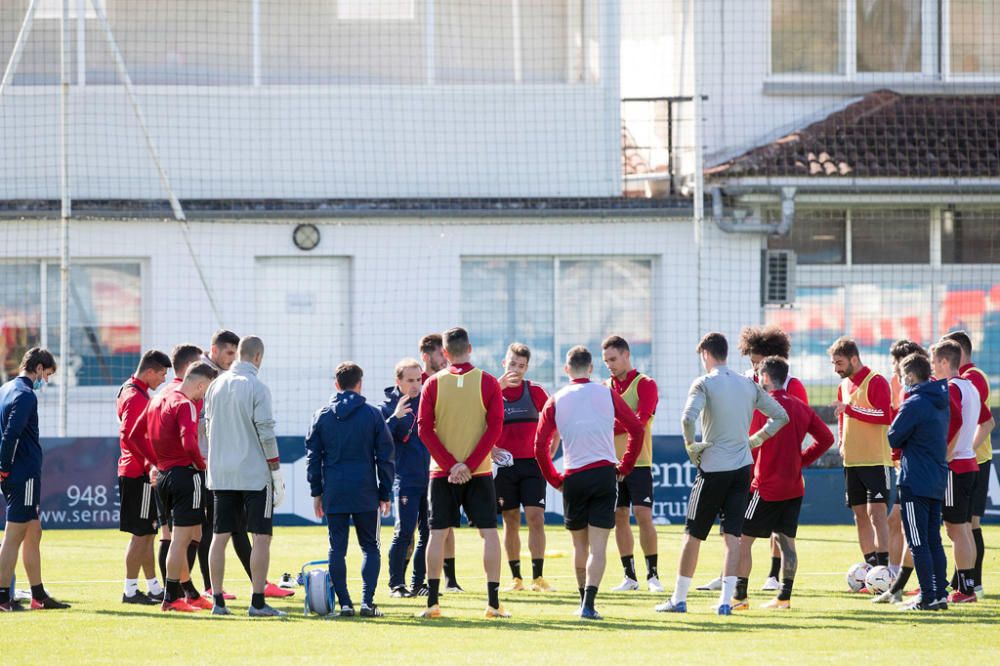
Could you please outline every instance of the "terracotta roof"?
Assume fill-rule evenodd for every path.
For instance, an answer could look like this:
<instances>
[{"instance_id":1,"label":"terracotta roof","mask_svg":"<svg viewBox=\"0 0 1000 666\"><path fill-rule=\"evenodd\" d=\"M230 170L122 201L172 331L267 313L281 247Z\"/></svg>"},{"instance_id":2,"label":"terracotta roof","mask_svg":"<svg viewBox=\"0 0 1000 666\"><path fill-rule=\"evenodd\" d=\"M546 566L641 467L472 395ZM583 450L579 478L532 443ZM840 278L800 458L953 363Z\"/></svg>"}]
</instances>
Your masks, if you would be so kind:
<instances>
[{"instance_id":1,"label":"terracotta roof","mask_svg":"<svg viewBox=\"0 0 1000 666\"><path fill-rule=\"evenodd\" d=\"M902 95L882 89L873 93L822 120L726 162L707 169L706 176L717 178L752 177L879 178L1000 178L1000 95L945 96L941 95Z\"/></svg>"}]
</instances>

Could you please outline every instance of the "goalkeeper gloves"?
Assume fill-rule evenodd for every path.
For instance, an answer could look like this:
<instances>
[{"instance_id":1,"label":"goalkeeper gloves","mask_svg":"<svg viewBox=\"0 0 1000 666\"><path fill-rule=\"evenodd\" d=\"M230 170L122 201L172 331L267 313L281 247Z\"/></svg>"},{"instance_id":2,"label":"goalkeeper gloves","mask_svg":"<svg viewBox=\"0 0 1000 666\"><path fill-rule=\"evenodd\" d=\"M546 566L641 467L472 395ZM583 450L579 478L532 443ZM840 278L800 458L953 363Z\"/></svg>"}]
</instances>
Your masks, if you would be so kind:
<instances>
[{"instance_id":1,"label":"goalkeeper gloves","mask_svg":"<svg viewBox=\"0 0 1000 666\"><path fill-rule=\"evenodd\" d=\"M749 445L751 450L755 449L759 447L766 441L767 437L765 433L761 430L752 436L749 440Z\"/></svg>"},{"instance_id":2,"label":"goalkeeper gloves","mask_svg":"<svg viewBox=\"0 0 1000 666\"><path fill-rule=\"evenodd\" d=\"M699 466L703 451L711 446L711 443L707 442L685 442L685 448L688 454L690 460L693 465Z\"/></svg>"},{"instance_id":3,"label":"goalkeeper gloves","mask_svg":"<svg viewBox=\"0 0 1000 666\"><path fill-rule=\"evenodd\" d=\"M273 491L273 502L272 506L276 508L282 504L285 493L285 486L280 469L271 470L272 487Z\"/></svg>"}]
</instances>

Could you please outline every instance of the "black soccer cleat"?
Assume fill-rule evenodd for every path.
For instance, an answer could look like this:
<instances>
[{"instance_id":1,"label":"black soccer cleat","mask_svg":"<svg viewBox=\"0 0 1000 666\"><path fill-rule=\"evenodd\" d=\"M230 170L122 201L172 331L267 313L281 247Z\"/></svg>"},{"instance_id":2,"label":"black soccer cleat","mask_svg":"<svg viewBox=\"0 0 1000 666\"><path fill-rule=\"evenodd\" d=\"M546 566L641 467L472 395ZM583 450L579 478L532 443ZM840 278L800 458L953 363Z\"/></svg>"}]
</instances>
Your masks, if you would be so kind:
<instances>
[{"instance_id":1,"label":"black soccer cleat","mask_svg":"<svg viewBox=\"0 0 1000 666\"><path fill-rule=\"evenodd\" d=\"M57 610L68 609L72 606L69 604L57 601L49 595L40 600L36 599L32 599L31 606L31 610Z\"/></svg>"},{"instance_id":2,"label":"black soccer cleat","mask_svg":"<svg viewBox=\"0 0 1000 666\"><path fill-rule=\"evenodd\" d=\"M166 592L162 589L159 593L155 594L146 592L146 594L149 599L156 603L162 603Z\"/></svg>"},{"instance_id":3,"label":"black soccer cleat","mask_svg":"<svg viewBox=\"0 0 1000 666\"><path fill-rule=\"evenodd\" d=\"M121 603L139 605L156 605L161 602L152 599L144 593L138 590L134 595L130 596L123 594Z\"/></svg>"},{"instance_id":4,"label":"black soccer cleat","mask_svg":"<svg viewBox=\"0 0 1000 666\"><path fill-rule=\"evenodd\" d=\"M391 597L396 598L410 598L414 596L414 593L407 589L405 585L399 585L391 588Z\"/></svg>"},{"instance_id":5,"label":"black soccer cleat","mask_svg":"<svg viewBox=\"0 0 1000 666\"><path fill-rule=\"evenodd\" d=\"M376 604L369 606L363 603L360 609L360 616L367 618L373 618L384 617L383 612L378 608Z\"/></svg>"}]
</instances>

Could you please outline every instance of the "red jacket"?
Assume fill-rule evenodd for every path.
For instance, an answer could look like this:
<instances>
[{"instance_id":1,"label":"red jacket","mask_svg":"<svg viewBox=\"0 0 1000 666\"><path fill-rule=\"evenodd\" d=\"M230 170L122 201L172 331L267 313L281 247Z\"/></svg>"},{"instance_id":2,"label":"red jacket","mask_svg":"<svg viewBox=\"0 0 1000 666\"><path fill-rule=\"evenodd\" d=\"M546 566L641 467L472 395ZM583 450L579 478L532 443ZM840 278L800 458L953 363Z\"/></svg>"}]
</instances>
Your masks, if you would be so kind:
<instances>
[{"instance_id":1,"label":"red jacket","mask_svg":"<svg viewBox=\"0 0 1000 666\"><path fill-rule=\"evenodd\" d=\"M789 422L758 448L750 490L757 490L765 501L772 502L796 498L804 496L804 483L801 470L810 465L832 446L834 437L830 429L806 403L784 390L771 391L772 397L788 412ZM807 433L816 440L804 451L801 447Z\"/></svg>"},{"instance_id":2,"label":"red jacket","mask_svg":"<svg viewBox=\"0 0 1000 666\"><path fill-rule=\"evenodd\" d=\"M117 414L119 422L120 457L118 463L118 477L140 478L147 474L151 466L156 466L158 460L146 436L136 437L131 436L136 424L143 417L143 413L150 401L148 385L133 375L120 389L117 400Z\"/></svg>"},{"instance_id":3,"label":"red jacket","mask_svg":"<svg viewBox=\"0 0 1000 666\"><path fill-rule=\"evenodd\" d=\"M151 401L144 413L144 418L138 420L130 436L132 438L148 436L158 461L157 468L162 472L177 467L185 467L192 466L200 470L206 469L206 464L200 452L198 444L198 406L179 390L168 390L160 393Z\"/></svg>"}]
</instances>

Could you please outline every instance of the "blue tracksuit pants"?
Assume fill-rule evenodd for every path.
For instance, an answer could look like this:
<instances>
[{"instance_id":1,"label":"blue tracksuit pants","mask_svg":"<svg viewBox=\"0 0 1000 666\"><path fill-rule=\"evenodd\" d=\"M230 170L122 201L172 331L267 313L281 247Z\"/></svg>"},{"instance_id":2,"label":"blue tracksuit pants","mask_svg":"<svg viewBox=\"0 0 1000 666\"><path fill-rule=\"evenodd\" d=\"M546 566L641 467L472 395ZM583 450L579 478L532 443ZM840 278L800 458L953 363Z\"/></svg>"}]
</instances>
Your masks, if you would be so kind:
<instances>
[{"instance_id":1,"label":"blue tracksuit pants","mask_svg":"<svg viewBox=\"0 0 1000 666\"><path fill-rule=\"evenodd\" d=\"M381 562L379 538L380 521L378 510L368 512L327 514L329 539L329 571L338 606L353 606L347 585L346 557L350 523L353 521L357 538L363 554L362 563L362 602L366 605L372 605L379 575Z\"/></svg>"},{"instance_id":2,"label":"blue tracksuit pants","mask_svg":"<svg viewBox=\"0 0 1000 666\"><path fill-rule=\"evenodd\" d=\"M423 584L426 576L426 548L429 537L427 487L401 488L396 491L395 508L396 519L393 539L389 552L389 588L405 585L405 572L408 552L415 530L419 535L413 555L413 565L411 587L417 587Z\"/></svg>"},{"instance_id":3,"label":"blue tracksuit pants","mask_svg":"<svg viewBox=\"0 0 1000 666\"><path fill-rule=\"evenodd\" d=\"M929 603L947 597L947 560L940 533L942 520L942 500L913 495L907 486L900 486L901 512L905 536L910 548L919 582L923 601Z\"/></svg>"}]
</instances>

